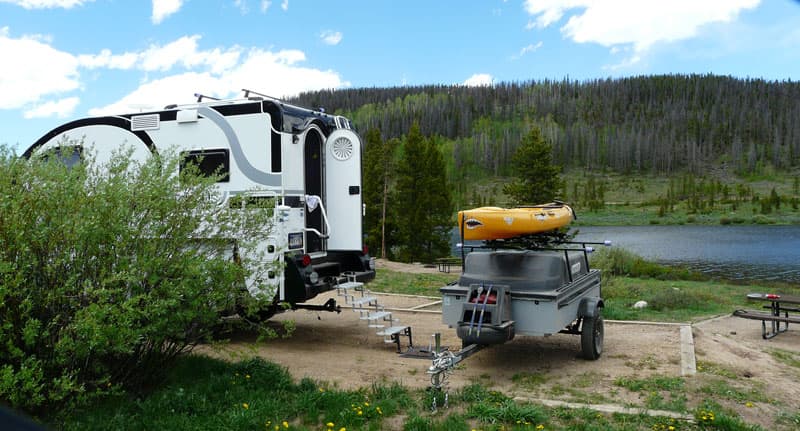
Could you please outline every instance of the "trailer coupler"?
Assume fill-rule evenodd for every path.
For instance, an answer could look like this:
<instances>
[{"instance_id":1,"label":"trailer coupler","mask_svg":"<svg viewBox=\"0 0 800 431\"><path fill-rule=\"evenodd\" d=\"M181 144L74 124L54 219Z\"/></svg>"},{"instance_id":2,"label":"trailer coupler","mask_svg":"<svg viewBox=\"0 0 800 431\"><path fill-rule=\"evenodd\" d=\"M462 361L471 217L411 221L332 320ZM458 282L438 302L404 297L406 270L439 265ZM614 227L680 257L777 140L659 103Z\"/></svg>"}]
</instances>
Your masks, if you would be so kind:
<instances>
[{"instance_id":1,"label":"trailer coupler","mask_svg":"<svg viewBox=\"0 0 800 431\"><path fill-rule=\"evenodd\" d=\"M294 310L302 309L314 311L323 311L341 313L341 306L337 304L335 298L331 298L322 305L314 304L297 303L292 305L291 309Z\"/></svg>"},{"instance_id":2,"label":"trailer coupler","mask_svg":"<svg viewBox=\"0 0 800 431\"><path fill-rule=\"evenodd\" d=\"M485 345L473 344L464 347L457 352L452 352L441 348L441 334L437 333L433 335L434 339L434 346L432 363L427 372L431 377L431 389L439 391L446 385L446 381L448 374L454 369L457 364L486 347Z\"/></svg>"}]
</instances>

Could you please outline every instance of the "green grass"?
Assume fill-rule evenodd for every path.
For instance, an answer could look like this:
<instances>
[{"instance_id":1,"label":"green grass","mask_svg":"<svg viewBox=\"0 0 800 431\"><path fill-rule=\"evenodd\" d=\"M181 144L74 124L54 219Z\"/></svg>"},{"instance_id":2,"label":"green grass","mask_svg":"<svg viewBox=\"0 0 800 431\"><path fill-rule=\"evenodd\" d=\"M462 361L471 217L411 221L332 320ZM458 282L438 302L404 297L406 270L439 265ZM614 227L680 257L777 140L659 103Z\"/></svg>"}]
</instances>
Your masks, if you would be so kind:
<instances>
[{"instance_id":1,"label":"green grass","mask_svg":"<svg viewBox=\"0 0 800 431\"><path fill-rule=\"evenodd\" d=\"M598 182L602 180L605 185L604 200L606 204L602 209L595 211L590 210L577 199L576 211L578 216L574 226L627 225L643 225L658 224L671 225L696 224L800 224L800 209L794 209L789 202L784 202L778 210L774 210L768 214L761 214L761 207L759 203L753 204L748 198L746 202L721 202L723 197L717 196L714 207L700 212L689 211L686 201L679 201L671 211L659 216L658 200L666 196L669 188L670 177L644 174L628 175L607 172L593 174ZM716 179L729 186L731 191L730 198L735 194L736 183L745 185L762 198L768 197L773 188L786 201L796 196L793 184L795 173L786 172L778 173L773 172L769 175L742 177L726 175ZM578 182L580 194L588 178L583 171L570 171L563 176L568 179L564 198L565 202L575 202L573 184ZM712 181L712 177L695 176L695 183ZM677 174L674 177L680 185L683 174Z\"/></svg>"},{"instance_id":2,"label":"green grass","mask_svg":"<svg viewBox=\"0 0 800 431\"><path fill-rule=\"evenodd\" d=\"M132 393L124 393L100 403L69 412L65 416L57 418L66 430L137 430L141 429L198 430L221 430L322 429L328 423L333 423L336 429L380 429L382 420L413 404L407 390L397 385L389 386L374 385L359 391L343 391L306 379L295 382L286 370L275 364L259 359L230 363L201 356L188 356L181 359L162 386L142 398Z\"/></svg>"},{"instance_id":3,"label":"green grass","mask_svg":"<svg viewBox=\"0 0 800 431\"><path fill-rule=\"evenodd\" d=\"M770 354L778 361L785 364L796 368L800 368L800 354L794 352L776 348L770 350Z\"/></svg>"},{"instance_id":4,"label":"green grass","mask_svg":"<svg viewBox=\"0 0 800 431\"><path fill-rule=\"evenodd\" d=\"M369 284L369 289L376 292L382 292L415 295L432 296L438 297L441 296L439 289L449 283L458 279L457 273L430 273L414 274L394 271L383 269L378 269L375 280Z\"/></svg>"},{"instance_id":5,"label":"green grass","mask_svg":"<svg viewBox=\"0 0 800 431\"><path fill-rule=\"evenodd\" d=\"M668 430L670 426L678 430L724 429L739 430L757 429L744 424L732 413L713 403L706 403L695 411L699 424L643 415L604 414L586 409L549 408L535 403L517 402L502 393L488 389L477 383L464 387L451 395L448 408L432 412L430 408L434 393L424 390L409 390L397 384L372 386L358 390L342 390L308 379L294 381L284 368L261 359L253 359L232 363L201 356L192 355L181 358L164 383L147 394L119 393L114 397L51 417L50 423L54 428L68 430L129 430L152 429L187 430L257 430L272 431L295 430L379 430L383 429L432 430ZM687 411L684 379L676 377L655 376L644 379L618 379L619 386L645 395L646 407L682 411ZM797 417L786 413L781 420L790 425ZM540 380L530 375L518 375L517 381Z\"/></svg>"}]
</instances>

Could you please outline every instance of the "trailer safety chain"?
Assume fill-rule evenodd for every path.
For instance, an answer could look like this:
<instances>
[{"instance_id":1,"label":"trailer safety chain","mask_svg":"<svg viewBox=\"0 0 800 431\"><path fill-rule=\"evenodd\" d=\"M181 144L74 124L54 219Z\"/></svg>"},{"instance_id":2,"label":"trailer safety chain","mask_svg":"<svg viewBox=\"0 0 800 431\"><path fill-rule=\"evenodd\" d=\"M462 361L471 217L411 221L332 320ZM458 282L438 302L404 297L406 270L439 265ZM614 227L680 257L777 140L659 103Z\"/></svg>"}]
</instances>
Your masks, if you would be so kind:
<instances>
[{"instance_id":1,"label":"trailer safety chain","mask_svg":"<svg viewBox=\"0 0 800 431\"><path fill-rule=\"evenodd\" d=\"M438 411L438 408L437 397L434 395L432 399L431 410L434 413ZM449 393L445 391L444 392L444 402L442 406L444 409L448 408L449 398Z\"/></svg>"}]
</instances>

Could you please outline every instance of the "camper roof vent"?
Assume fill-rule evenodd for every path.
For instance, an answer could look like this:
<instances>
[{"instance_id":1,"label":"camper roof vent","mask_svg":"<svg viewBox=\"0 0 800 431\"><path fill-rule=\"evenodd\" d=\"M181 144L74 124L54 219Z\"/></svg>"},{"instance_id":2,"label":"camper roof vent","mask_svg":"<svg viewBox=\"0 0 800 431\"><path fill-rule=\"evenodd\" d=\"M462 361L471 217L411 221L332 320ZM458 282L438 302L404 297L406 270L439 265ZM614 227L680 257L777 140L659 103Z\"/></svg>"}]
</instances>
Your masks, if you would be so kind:
<instances>
[{"instance_id":1,"label":"camper roof vent","mask_svg":"<svg viewBox=\"0 0 800 431\"><path fill-rule=\"evenodd\" d=\"M151 114L132 116L131 119L131 131L150 130L159 129L159 114Z\"/></svg>"}]
</instances>

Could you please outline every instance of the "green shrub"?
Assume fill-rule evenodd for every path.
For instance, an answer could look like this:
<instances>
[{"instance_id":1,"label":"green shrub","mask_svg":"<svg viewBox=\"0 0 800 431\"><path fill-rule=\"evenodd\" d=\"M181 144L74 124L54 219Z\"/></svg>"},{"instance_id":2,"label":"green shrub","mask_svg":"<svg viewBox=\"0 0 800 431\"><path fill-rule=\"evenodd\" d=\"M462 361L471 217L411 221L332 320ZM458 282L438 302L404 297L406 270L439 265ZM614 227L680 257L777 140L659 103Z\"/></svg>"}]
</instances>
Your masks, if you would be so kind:
<instances>
[{"instance_id":1,"label":"green shrub","mask_svg":"<svg viewBox=\"0 0 800 431\"><path fill-rule=\"evenodd\" d=\"M602 270L605 276L621 276L641 278L650 278L670 280L680 279L687 280L697 280L704 279L703 274L692 272L683 268L666 266L653 262L649 261L634 253L619 247L612 247L610 248L603 248L592 254L591 262L592 266Z\"/></svg>"},{"instance_id":2,"label":"green shrub","mask_svg":"<svg viewBox=\"0 0 800 431\"><path fill-rule=\"evenodd\" d=\"M755 224L761 224L759 225L768 224L774 224L775 222L774 220L762 214L757 214L752 217L752 222Z\"/></svg>"},{"instance_id":3,"label":"green shrub","mask_svg":"<svg viewBox=\"0 0 800 431\"><path fill-rule=\"evenodd\" d=\"M69 168L54 158L18 159L8 148L0 149L0 332L0 401L34 414L122 387L141 387L161 377L167 365L179 354L187 351L219 322L219 314L240 302L255 309L259 302L245 293L243 281L250 275L258 276L273 268L263 260L252 242L268 236L271 217L267 210L231 210L219 205L212 178L178 174L178 156L167 154L137 163L127 154L117 154L103 166L90 159ZM249 242L237 242L242 265L232 260L232 238L247 238ZM200 242L199 238L218 238Z\"/></svg>"},{"instance_id":4,"label":"green shrub","mask_svg":"<svg viewBox=\"0 0 800 431\"><path fill-rule=\"evenodd\" d=\"M723 215L720 219L720 224L723 225L728 225L732 224L733 220L731 218L724 216Z\"/></svg>"}]
</instances>

